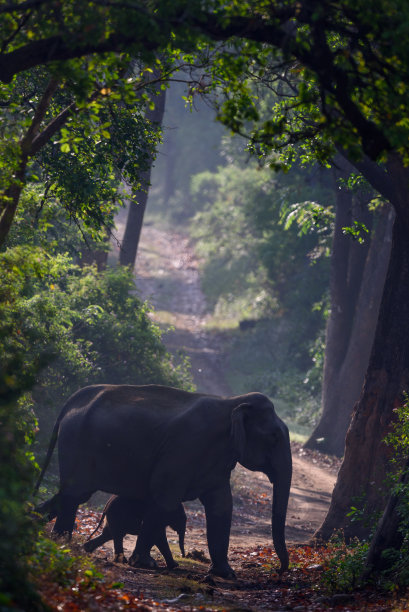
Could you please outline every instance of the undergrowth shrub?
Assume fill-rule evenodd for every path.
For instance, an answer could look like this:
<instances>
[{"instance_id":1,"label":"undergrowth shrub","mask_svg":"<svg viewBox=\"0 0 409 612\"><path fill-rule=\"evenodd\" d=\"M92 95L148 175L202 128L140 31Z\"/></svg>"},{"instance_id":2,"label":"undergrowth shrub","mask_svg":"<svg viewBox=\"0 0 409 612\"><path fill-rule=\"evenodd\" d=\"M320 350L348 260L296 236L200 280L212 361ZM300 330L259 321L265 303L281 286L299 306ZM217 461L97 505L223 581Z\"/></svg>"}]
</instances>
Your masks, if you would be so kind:
<instances>
[{"instance_id":1,"label":"undergrowth shrub","mask_svg":"<svg viewBox=\"0 0 409 612\"><path fill-rule=\"evenodd\" d=\"M383 551L383 556L387 561L388 570L383 572L384 577L391 585L395 584L401 586L409 586L409 463L408 459L409 455L409 396L406 392L403 404L395 409L396 420L390 433L386 436L385 441L394 452L390 462L392 468L390 477L391 493L399 497L398 512L400 516L399 529L403 538L402 546L399 550L387 549Z\"/></svg>"},{"instance_id":2,"label":"undergrowth shrub","mask_svg":"<svg viewBox=\"0 0 409 612\"><path fill-rule=\"evenodd\" d=\"M386 436L385 441L393 451L390 461L391 469L388 478L388 484L391 494L399 496L399 503L398 510L400 517L399 529L402 536L402 544L399 549L391 548L386 548L382 553L386 569L374 575L366 573L366 561L370 544L366 542L354 541L346 546L341 537L333 542L335 553L331 558L322 576L322 584L331 592L350 591L360 587L369 580L376 582L378 586L385 590L390 591L409 586L409 461L409 398L406 394L404 404L395 409L396 419L391 432ZM357 498L348 515L351 521L361 521L368 520L365 508L365 497ZM380 517L379 513L372 517L372 536L376 528Z\"/></svg>"},{"instance_id":3,"label":"undergrowth shrub","mask_svg":"<svg viewBox=\"0 0 409 612\"><path fill-rule=\"evenodd\" d=\"M329 594L344 593L353 591L361 587L365 582L363 575L364 566L369 547L368 542L355 539L347 544L341 534L336 534L328 543L329 553L326 558L324 569L321 576L321 582L323 587Z\"/></svg>"},{"instance_id":4,"label":"undergrowth shrub","mask_svg":"<svg viewBox=\"0 0 409 612\"><path fill-rule=\"evenodd\" d=\"M38 582L41 577L50 582L55 583L61 586L68 586L74 581L79 572L90 578L99 579L103 577L101 573L97 571L88 558L74 554L70 547L60 541L55 542L41 534L36 542L34 549L28 559L28 568L34 582Z\"/></svg>"},{"instance_id":5,"label":"undergrowth shrub","mask_svg":"<svg viewBox=\"0 0 409 612\"><path fill-rule=\"evenodd\" d=\"M6 386L11 374L4 376L5 365L2 361L3 377L0 395L0 611L12 608L28 611L42 609L41 603L27 578L27 557L32 551L37 535L36 525L29 517L28 513L30 506L27 501L31 496L35 467L33 456L29 449L29 445L33 437L33 415L27 412L23 406L5 400L5 396L12 391Z\"/></svg>"}]
</instances>

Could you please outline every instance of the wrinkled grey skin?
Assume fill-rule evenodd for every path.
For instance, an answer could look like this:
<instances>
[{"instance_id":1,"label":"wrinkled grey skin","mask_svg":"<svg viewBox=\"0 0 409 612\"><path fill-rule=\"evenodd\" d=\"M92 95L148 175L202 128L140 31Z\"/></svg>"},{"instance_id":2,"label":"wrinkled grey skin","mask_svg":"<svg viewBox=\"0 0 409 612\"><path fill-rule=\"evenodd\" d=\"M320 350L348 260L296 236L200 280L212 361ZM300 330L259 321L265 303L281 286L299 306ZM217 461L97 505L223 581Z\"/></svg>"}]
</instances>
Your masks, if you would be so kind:
<instances>
[{"instance_id":1,"label":"wrinkled grey skin","mask_svg":"<svg viewBox=\"0 0 409 612\"><path fill-rule=\"evenodd\" d=\"M126 563L123 547L123 539L126 534L138 535L147 506L146 502L114 495L106 502L99 524L83 546L86 551L91 552L108 541L114 540L114 561ZM180 550L183 557L185 557L184 540L187 520L183 505L179 504L177 510L167 517L169 526L178 533ZM166 533L163 529L155 538L155 544L163 556L169 569L179 566L174 560L167 541ZM100 526L104 521L103 532L98 536L91 539Z\"/></svg>"},{"instance_id":2,"label":"wrinkled grey skin","mask_svg":"<svg viewBox=\"0 0 409 612\"><path fill-rule=\"evenodd\" d=\"M288 555L285 542L285 521L291 481L292 465L288 429L277 415L270 400L260 393L224 398L188 392L165 386L97 385L81 389L68 400L57 419L43 469L37 484L38 488L58 438L60 476L60 491L42 506L58 508L54 533L71 535L78 505L86 500L97 490L142 500L150 499L130 564L152 567L153 561L149 554L159 530L165 528L167 513L175 511L181 502L199 498L205 507L209 551L212 562L210 572L223 577L235 577L227 559L232 511L232 499L230 487L230 474L237 461L250 470L264 472L274 485L272 512L272 533L274 546L281 563L280 573L288 569Z\"/></svg>"}]
</instances>

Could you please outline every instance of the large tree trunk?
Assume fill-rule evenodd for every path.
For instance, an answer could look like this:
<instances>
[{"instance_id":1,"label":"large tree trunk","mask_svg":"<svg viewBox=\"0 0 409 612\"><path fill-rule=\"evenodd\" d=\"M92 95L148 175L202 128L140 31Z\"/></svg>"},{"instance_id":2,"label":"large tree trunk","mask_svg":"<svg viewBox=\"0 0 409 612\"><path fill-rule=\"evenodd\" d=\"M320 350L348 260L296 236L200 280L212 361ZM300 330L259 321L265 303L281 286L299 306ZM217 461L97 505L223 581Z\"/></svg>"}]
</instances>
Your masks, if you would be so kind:
<instances>
[{"instance_id":1,"label":"large tree trunk","mask_svg":"<svg viewBox=\"0 0 409 612\"><path fill-rule=\"evenodd\" d=\"M148 168L142 172L140 177L141 187L134 198L130 201L126 226L120 252L119 260L121 265L128 265L133 268L136 259L140 236L148 197L152 165L155 157L152 155L148 161ZM155 106L153 110L148 109L145 114L146 119L160 127L162 123L165 108L166 90L160 90L160 93L154 99ZM158 88L161 86L159 82Z\"/></svg>"},{"instance_id":2,"label":"large tree trunk","mask_svg":"<svg viewBox=\"0 0 409 612\"><path fill-rule=\"evenodd\" d=\"M343 228L352 225L354 220L364 223L370 229L373 220L368 211L366 200L358 197L347 189L336 184L337 193L336 214L331 261L330 290L331 310L327 325L322 397L322 414L319 422L304 446L340 456L344 453L345 437L350 421L353 407L360 395L374 337L380 302L389 258L393 217L385 207L375 218L375 229L363 245L344 235ZM352 167L338 160L336 178L347 178L351 172Z\"/></svg>"},{"instance_id":3,"label":"large tree trunk","mask_svg":"<svg viewBox=\"0 0 409 612\"><path fill-rule=\"evenodd\" d=\"M322 401L323 411L319 422L305 444L305 448L312 448L331 454L342 456L344 452L346 433L351 420L353 406L359 398L368 364L376 327L383 288L390 254L391 238L394 215L393 211L385 207L377 216L374 229L366 259L358 296L355 302L351 320L343 320L338 301L331 300L331 313L327 327L327 339L324 370Z\"/></svg>"},{"instance_id":4,"label":"large tree trunk","mask_svg":"<svg viewBox=\"0 0 409 612\"><path fill-rule=\"evenodd\" d=\"M328 540L335 529L343 529L346 537L367 537L370 527L362 522L351 522L347 515L351 506L363 505L365 517L371 517L385 507L388 492L386 488L385 479L388 469L388 461L391 451L383 441L390 428L394 408L402 404L404 392L409 389L409 212L407 205L409 190L408 172L400 162L389 168L393 193L391 200L397 213L393 231L391 253L375 337L364 385L359 401L355 406L350 427L346 435L345 457L338 476L329 510L323 524L314 536L318 539Z\"/></svg>"}]
</instances>

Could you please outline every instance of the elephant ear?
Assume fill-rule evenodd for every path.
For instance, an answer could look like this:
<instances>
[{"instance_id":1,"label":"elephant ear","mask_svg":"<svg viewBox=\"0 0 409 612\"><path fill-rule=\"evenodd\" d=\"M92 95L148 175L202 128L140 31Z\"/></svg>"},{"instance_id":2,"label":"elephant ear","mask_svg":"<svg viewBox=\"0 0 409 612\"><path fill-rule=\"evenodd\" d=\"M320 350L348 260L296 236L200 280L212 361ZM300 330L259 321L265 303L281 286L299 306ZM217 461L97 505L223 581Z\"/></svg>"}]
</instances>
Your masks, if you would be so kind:
<instances>
[{"instance_id":1,"label":"elephant ear","mask_svg":"<svg viewBox=\"0 0 409 612\"><path fill-rule=\"evenodd\" d=\"M231 433L233 441L234 448L238 455L239 460L243 457L245 449L246 443L246 434L245 423L247 416L247 411L250 407L250 404L243 403L234 408L232 412L231 421Z\"/></svg>"}]
</instances>

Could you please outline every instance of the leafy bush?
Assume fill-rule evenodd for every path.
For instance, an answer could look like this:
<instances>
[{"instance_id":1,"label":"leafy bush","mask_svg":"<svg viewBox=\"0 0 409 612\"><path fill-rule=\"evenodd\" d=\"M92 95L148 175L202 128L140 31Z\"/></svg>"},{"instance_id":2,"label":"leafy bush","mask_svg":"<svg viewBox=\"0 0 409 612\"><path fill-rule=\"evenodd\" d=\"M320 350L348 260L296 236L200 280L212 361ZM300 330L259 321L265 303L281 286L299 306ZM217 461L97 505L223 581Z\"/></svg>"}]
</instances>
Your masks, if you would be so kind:
<instances>
[{"instance_id":1,"label":"leafy bush","mask_svg":"<svg viewBox=\"0 0 409 612\"><path fill-rule=\"evenodd\" d=\"M391 461L390 485L392 494L399 496L399 503L398 510L400 517L399 529L403 537L402 547L398 550L388 549L383 551L383 555L388 561L387 565L388 570L384 572L386 580L400 586L409 586L409 469L408 465L409 449L409 395L405 393L405 399L402 405L395 409L396 419L391 432L386 436L385 441L394 451Z\"/></svg>"},{"instance_id":2,"label":"leafy bush","mask_svg":"<svg viewBox=\"0 0 409 612\"><path fill-rule=\"evenodd\" d=\"M324 570L322 574L321 581L324 587L330 594L350 592L355 590L364 584L363 572L365 561L369 548L369 544L358 540L354 540L347 545L342 536L336 535L330 541L328 545L328 549L330 553L325 562Z\"/></svg>"},{"instance_id":3,"label":"leafy bush","mask_svg":"<svg viewBox=\"0 0 409 612\"><path fill-rule=\"evenodd\" d=\"M90 577L99 578L103 576L95 570L89 560L82 557L75 556L67 544L53 541L41 534L37 540L33 551L28 560L29 571L34 580L38 581L38 577L46 575L47 580L62 586L67 586L73 582L79 571L84 570L84 574Z\"/></svg>"},{"instance_id":4,"label":"leafy bush","mask_svg":"<svg viewBox=\"0 0 409 612\"><path fill-rule=\"evenodd\" d=\"M20 404L12 404L5 396L16 392L14 383L12 389L8 389L6 385L11 376L7 375L3 378L0 396L0 609L4 610L11 606L29 611L42 609L41 603L27 579L27 555L32 552L37 533L36 527L27 514L29 507L27 500L31 496L35 465L32 453L29 452L28 444L33 438L33 416Z\"/></svg>"},{"instance_id":5,"label":"leafy bush","mask_svg":"<svg viewBox=\"0 0 409 612\"><path fill-rule=\"evenodd\" d=\"M189 387L190 381L185 364L175 366L161 341L161 331L149 318L150 307L136 296L132 274L127 268L117 268L98 273L95 267L81 268L73 264L69 257L62 255L49 256L40 248L15 247L0 255L0 261L2 350L7 359L19 354L21 362L19 373L24 376L35 373L35 384L30 394L25 396L25 403L39 418L41 438L48 437L48 428L52 426L56 413L66 398L79 387L94 383L131 384L155 383ZM19 385L18 374L15 383Z\"/></svg>"}]
</instances>

